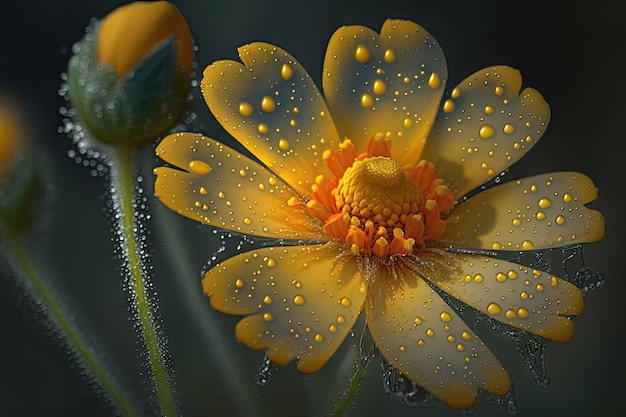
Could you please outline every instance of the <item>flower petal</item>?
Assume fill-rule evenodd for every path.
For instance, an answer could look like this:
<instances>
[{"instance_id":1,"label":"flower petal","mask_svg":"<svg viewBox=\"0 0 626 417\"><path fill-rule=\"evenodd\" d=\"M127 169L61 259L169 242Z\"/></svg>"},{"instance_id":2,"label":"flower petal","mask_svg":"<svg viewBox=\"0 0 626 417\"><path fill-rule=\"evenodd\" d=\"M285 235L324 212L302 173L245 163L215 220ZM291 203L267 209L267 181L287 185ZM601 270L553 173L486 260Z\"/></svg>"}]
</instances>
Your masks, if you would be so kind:
<instances>
[{"instance_id":1,"label":"flower petal","mask_svg":"<svg viewBox=\"0 0 626 417\"><path fill-rule=\"evenodd\" d=\"M602 238L605 230L604 219L600 212L589 209L584 206L597 198L597 189L589 178L583 174L571 172L548 173L502 184L484 191L459 204L448 217L446 230L439 240L456 248L499 250L519 250L542 249L596 241Z\"/></svg>"},{"instance_id":2,"label":"flower petal","mask_svg":"<svg viewBox=\"0 0 626 417\"><path fill-rule=\"evenodd\" d=\"M266 43L253 43L239 48L241 63L227 60L214 62L205 69L201 86L204 97L212 113L226 130L252 153L296 190L305 195L310 192L310 187L318 174L330 175L329 171L323 162L323 150L339 148L339 137L326 105L317 88L307 73L295 59L282 49Z\"/></svg>"},{"instance_id":3,"label":"flower petal","mask_svg":"<svg viewBox=\"0 0 626 417\"><path fill-rule=\"evenodd\" d=\"M438 287L467 304L506 324L519 328L549 339L565 342L572 337L574 324L567 316L580 315L584 307L583 295L576 286L550 274L510 262L478 255L456 255L456 259L458 270L450 276L433 281Z\"/></svg>"},{"instance_id":4,"label":"flower petal","mask_svg":"<svg viewBox=\"0 0 626 417\"><path fill-rule=\"evenodd\" d=\"M352 257L341 260L337 259L338 248L334 245L315 245L265 248L240 254L218 265L207 272L203 280L203 291L210 296L211 306L222 312L239 315L251 315L241 320L236 327L236 337L252 349L267 349L267 357L277 364L284 365L296 359L299 371L313 372L322 367L338 348L350 331L361 310L365 296L366 286Z\"/></svg>"},{"instance_id":5,"label":"flower petal","mask_svg":"<svg viewBox=\"0 0 626 417\"><path fill-rule=\"evenodd\" d=\"M167 162L179 168L159 167L153 171L157 176L155 184L155 194L165 206L186 217L218 227L257 236L284 238L306 238L325 239L323 233L318 232L308 215L302 211L288 206L287 199L299 196L276 176L256 162L215 140L198 134L188 133L175 133L165 138L156 149L157 155Z\"/></svg>"},{"instance_id":6,"label":"flower petal","mask_svg":"<svg viewBox=\"0 0 626 417\"><path fill-rule=\"evenodd\" d=\"M548 105L540 94L532 88L526 88L520 93L522 79L519 71L509 67L497 66L484 69L473 74L453 89L448 99L444 103L430 135L423 157L434 163L437 167L439 176L446 181L456 196L460 197L499 174L518 160L537 142L544 132L550 120L550 110Z\"/></svg>"},{"instance_id":7,"label":"flower petal","mask_svg":"<svg viewBox=\"0 0 626 417\"><path fill-rule=\"evenodd\" d=\"M506 371L497 359L454 311L422 278L413 275L406 269L397 267L397 277L385 276L377 277L377 285L384 280L395 279L403 282L402 288L386 288L377 296L367 302L367 318L369 329L383 356L395 366L398 370L451 407L458 408L468 408L473 405L479 388L498 395L504 394L510 390L510 380Z\"/></svg>"},{"instance_id":8,"label":"flower petal","mask_svg":"<svg viewBox=\"0 0 626 417\"><path fill-rule=\"evenodd\" d=\"M417 163L426 139L434 121L447 77L446 61L441 47L427 31L411 21L387 20L382 27L380 35L365 26L348 26L338 29L333 35L329 43L324 64L323 90L340 133L352 139L359 150L365 149L369 139L376 133L389 134L393 140L392 157L402 165L409 163Z\"/></svg>"}]
</instances>

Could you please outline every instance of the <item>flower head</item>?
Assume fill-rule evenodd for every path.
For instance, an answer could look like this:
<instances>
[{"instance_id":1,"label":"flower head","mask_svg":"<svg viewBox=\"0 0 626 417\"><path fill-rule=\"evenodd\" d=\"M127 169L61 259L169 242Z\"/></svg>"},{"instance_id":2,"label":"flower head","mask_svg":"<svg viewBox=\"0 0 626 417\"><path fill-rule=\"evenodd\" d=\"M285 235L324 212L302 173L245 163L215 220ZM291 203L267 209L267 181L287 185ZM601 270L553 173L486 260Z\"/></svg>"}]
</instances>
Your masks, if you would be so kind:
<instances>
[{"instance_id":1,"label":"flower head","mask_svg":"<svg viewBox=\"0 0 626 417\"><path fill-rule=\"evenodd\" d=\"M68 67L68 80L70 97L87 129L99 141L110 144L137 147L145 145L174 126L187 106L187 97L190 85L189 79L193 60L193 46L192 37L186 21L176 6L167 1L141 2L128 3L116 9L89 29L82 41L77 44L78 52L70 59Z\"/></svg>"},{"instance_id":2,"label":"flower head","mask_svg":"<svg viewBox=\"0 0 626 417\"><path fill-rule=\"evenodd\" d=\"M442 291L500 322L556 341L568 341L574 328L569 317L583 312L583 294L573 285L554 275L494 257L499 250L517 251L540 250L600 240L604 233L603 215L585 206L597 197L597 190L586 175L572 172L556 172L505 183L467 195L515 163L539 140L550 119L549 106L534 88L522 89L519 71L499 65L476 72L446 93L447 68L441 47L425 29L410 21L386 20L379 34L364 26L343 26L331 37L324 62L323 97L297 60L278 47L257 42L238 49L241 62L218 61L205 68L201 89L211 111L226 130L260 160L261 164L210 138L189 133L169 135L157 148L157 155L178 168L156 167L155 193L164 204L180 214L218 227L250 235L299 240L297 245L262 248L239 254L206 271L202 286L213 307L222 312L245 316L236 326L236 338L253 349L267 349L267 357L279 365L295 361L302 372L315 372L328 361L349 333L360 313L365 313L368 327L382 355L400 372L453 408L470 408L479 389L502 395L510 389L510 378L500 362L441 295Z\"/></svg>"}]
</instances>

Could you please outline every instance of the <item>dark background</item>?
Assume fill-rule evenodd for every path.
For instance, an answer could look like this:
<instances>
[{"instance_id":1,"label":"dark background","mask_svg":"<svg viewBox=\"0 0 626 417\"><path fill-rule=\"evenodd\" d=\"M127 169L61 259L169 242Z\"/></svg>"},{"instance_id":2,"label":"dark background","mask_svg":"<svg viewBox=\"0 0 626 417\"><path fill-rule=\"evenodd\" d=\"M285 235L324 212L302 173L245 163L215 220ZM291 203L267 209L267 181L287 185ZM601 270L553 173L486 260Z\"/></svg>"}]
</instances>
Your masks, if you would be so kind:
<instances>
[{"instance_id":1,"label":"dark background","mask_svg":"<svg viewBox=\"0 0 626 417\"><path fill-rule=\"evenodd\" d=\"M605 213L608 233L602 242L585 247L585 262L603 273L606 285L586 296L586 312L578 319L574 339L568 344L551 343L545 356L551 384L545 389L538 386L508 340L493 340L495 351L509 371L516 387L518 416L612 416L621 415L626 373L623 306L626 286L623 274L624 212L620 205L624 188L624 80L623 7L618 2L514 1L283 1L174 1L186 17L199 48L197 58L199 71L215 59L236 58L236 47L257 40L275 43L295 56L319 85L326 43L335 29L344 24L361 24L378 30L387 16L410 19L427 28L442 45L449 67L448 89L478 69L501 63L521 69L525 85L538 89L552 107L551 125L537 146L511 170L506 179L556 170L578 170L591 176L601 192L593 207ZM101 18L123 1L24 0L5 4L0 15L0 91L15 93L24 107L36 150L44 156L50 181L46 204L41 205L41 222L33 239L37 264L91 342L138 398L142 398L134 334L126 313L128 304L118 270L120 262L113 253L109 216L105 209L107 178L90 176L90 170L66 155L74 148L67 136L57 132L62 120L58 109L65 104L57 93L73 42L80 40L91 17ZM292 366L280 369L267 387L255 386L254 378L261 356L234 341L234 319L214 312L199 291L200 270L219 243L209 229L165 211L150 197L151 167L157 163L149 148L143 157L146 194L151 210L152 265L185 416L242 415L247 407L260 415L318 415L324 411L332 398L334 368L341 364L341 354L317 375L299 375ZM0 416L109 416L114 414L76 366L19 285L19 279L3 263L0 280ZM380 373L375 362L369 369L354 415L459 415L435 404L422 411L387 399L380 386ZM199 99L196 108L202 132L221 140L230 140ZM506 408L480 399L474 412L476 416L506 415ZM184 269L172 259L183 259Z\"/></svg>"}]
</instances>

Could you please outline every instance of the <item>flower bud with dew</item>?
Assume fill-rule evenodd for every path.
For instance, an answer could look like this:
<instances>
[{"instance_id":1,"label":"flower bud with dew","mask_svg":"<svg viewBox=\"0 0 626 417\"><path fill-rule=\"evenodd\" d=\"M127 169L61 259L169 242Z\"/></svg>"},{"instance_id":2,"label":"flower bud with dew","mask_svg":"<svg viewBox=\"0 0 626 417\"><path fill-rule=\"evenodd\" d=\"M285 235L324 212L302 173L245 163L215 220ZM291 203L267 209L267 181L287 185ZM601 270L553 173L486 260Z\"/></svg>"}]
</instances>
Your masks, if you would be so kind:
<instances>
[{"instance_id":1,"label":"flower bud with dew","mask_svg":"<svg viewBox=\"0 0 626 417\"><path fill-rule=\"evenodd\" d=\"M188 24L176 6L166 1L133 2L115 9L103 19L92 24L84 37L75 47L75 54L70 60L68 66L68 81L70 98L84 126L95 139L108 144L140 147L149 143L176 125L188 104L187 98L190 88L190 75L193 59L193 43Z\"/></svg>"}]
</instances>

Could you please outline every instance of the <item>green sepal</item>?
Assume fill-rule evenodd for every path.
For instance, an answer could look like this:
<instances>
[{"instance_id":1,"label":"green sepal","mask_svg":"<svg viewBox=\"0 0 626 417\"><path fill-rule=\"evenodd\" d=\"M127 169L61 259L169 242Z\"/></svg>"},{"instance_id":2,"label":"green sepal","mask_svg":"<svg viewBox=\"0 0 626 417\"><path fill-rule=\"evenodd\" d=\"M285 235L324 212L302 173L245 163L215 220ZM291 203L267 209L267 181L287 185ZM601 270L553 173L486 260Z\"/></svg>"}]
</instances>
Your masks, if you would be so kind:
<instances>
[{"instance_id":1,"label":"green sepal","mask_svg":"<svg viewBox=\"0 0 626 417\"><path fill-rule=\"evenodd\" d=\"M36 219L41 208L45 191L45 184L43 168L40 159L31 154L26 154L13 160L0 180L0 240L4 241L8 238L24 233Z\"/></svg>"}]
</instances>

